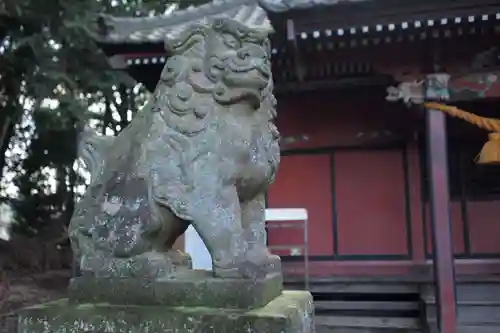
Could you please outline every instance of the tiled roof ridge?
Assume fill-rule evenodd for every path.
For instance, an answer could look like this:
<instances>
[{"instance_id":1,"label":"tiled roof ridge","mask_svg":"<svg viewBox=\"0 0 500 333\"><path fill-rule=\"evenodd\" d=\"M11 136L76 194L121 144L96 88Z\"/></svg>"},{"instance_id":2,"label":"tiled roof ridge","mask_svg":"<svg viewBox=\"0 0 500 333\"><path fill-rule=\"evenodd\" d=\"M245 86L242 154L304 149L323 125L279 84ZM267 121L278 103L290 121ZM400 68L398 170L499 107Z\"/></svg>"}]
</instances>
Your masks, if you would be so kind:
<instances>
[{"instance_id":1,"label":"tiled roof ridge","mask_svg":"<svg viewBox=\"0 0 500 333\"><path fill-rule=\"evenodd\" d=\"M185 9L173 12L169 14L158 17L147 17L121 18L105 16L101 16L104 26L101 34L95 38L101 41L116 43L128 42L126 43L157 42L173 38L184 30L189 25L197 23L206 23L208 19L219 17L223 17L233 19L243 24L253 28L263 29L273 31L272 26L267 17L265 9L260 5L258 0L220 0L216 2L213 2L189 9Z\"/></svg>"},{"instance_id":2,"label":"tiled roof ridge","mask_svg":"<svg viewBox=\"0 0 500 333\"><path fill-rule=\"evenodd\" d=\"M159 15L148 17L120 17L104 14L99 15L107 20L108 23L115 24L128 23L132 21L141 21L147 24L160 23L164 26L166 20L173 25L185 22L187 20L191 20L199 18L200 16L213 15L226 10L242 5L249 5L254 4L262 6L264 9L275 12L281 12L293 9L297 9L308 8L321 5L333 5L345 2L364 2L370 0L213 0L198 6L192 6L185 9L173 11L172 13Z\"/></svg>"},{"instance_id":3,"label":"tiled roof ridge","mask_svg":"<svg viewBox=\"0 0 500 333\"><path fill-rule=\"evenodd\" d=\"M299 9L321 5L332 5L344 2L350 2L371 1L369 0L213 0L198 6L193 6L183 9L170 11L168 14L146 17L118 17L110 15L100 15L99 19L102 24L103 29L96 39L109 42L129 42L136 43L140 41L139 35L148 36L144 41L156 42L160 36L153 37L151 33L155 31L159 33L161 29L165 34L168 30L190 22L194 22L202 20L208 17L227 14L229 16L236 15L238 8L252 8L253 12L264 11L272 11L281 12L296 8Z\"/></svg>"},{"instance_id":4,"label":"tiled roof ridge","mask_svg":"<svg viewBox=\"0 0 500 333\"><path fill-rule=\"evenodd\" d=\"M168 14L148 17L118 17L101 13L100 17L111 30L108 33L112 34L120 30L120 34L132 34L137 28L138 23L145 29L150 30L158 28L172 27L190 22L199 20L205 17L211 16L223 13L235 8L246 5L259 5L259 0L215 0L199 6L193 6L180 10L176 10Z\"/></svg>"},{"instance_id":5,"label":"tiled roof ridge","mask_svg":"<svg viewBox=\"0 0 500 333\"><path fill-rule=\"evenodd\" d=\"M122 17L104 14L99 15L107 20L106 21L112 24L123 24L135 21L141 21L154 27L153 23L159 22L164 26L167 19L168 25L173 25L185 23L187 21L195 20L205 16L215 15L241 5L252 4L258 4L260 0L216 0L197 6L191 6L187 8L179 10L176 10L168 14L164 14L152 16L140 17Z\"/></svg>"}]
</instances>

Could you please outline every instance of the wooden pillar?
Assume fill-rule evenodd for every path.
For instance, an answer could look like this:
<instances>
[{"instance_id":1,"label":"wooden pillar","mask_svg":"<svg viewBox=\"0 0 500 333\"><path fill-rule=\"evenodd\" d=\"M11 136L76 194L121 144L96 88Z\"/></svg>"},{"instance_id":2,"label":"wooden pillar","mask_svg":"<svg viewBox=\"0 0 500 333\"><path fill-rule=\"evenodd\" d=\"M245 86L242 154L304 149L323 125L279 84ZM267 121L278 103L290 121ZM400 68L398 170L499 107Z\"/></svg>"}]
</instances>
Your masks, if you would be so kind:
<instances>
[{"instance_id":1,"label":"wooden pillar","mask_svg":"<svg viewBox=\"0 0 500 333\"><path fill-rule=\"evenodd\" d=\"M304 81L305 74L303 65L301 59L301 55L297 39L297 35L294 22L292 19L288 19L286 23L287 31L287 39L290 44L291 42L293 53L292 52L295 70L295 73L299 82Z\"/></svg>"},{"instance_id":2,"label":"wooden pillar","mask_svg":"<svg viewBox=\"0 0 500 333\"><path fill-rule=\"evenodd\" d=\"M448 162L446 130L446 117L442 112L434 110L427 110L427 141L428 171L430 178L430 193L431 217L433 234L434 276L438 326L440 333L457 333L456 296L454 262L451 226L448 172ZM449 98L448 85L449 76L444 74L428 75L426 90L426 99L440 100Z\"/></svg>"}]
</instances>

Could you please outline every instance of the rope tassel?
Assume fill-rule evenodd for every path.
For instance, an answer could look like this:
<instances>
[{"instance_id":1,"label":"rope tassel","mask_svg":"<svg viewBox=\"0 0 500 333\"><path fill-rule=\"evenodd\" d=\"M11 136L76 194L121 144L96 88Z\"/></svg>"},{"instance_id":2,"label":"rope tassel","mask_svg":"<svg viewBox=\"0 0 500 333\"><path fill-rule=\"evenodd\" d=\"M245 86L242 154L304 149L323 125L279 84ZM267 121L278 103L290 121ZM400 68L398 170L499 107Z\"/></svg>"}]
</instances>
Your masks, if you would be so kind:
<instances>
[{"instance_id":1,"label":"rope tassel","mask_svg":"<svg viewBox=\"0 0 500 333\"><path fill-rule=\"evenodd\" d=\"M485 143L480 153L476 156L475 162L479 164L500 164L500 133L490 133L488 136L489 140Z\"/></svg>"},{"instance_id":2,"label":"rope tassel","mask_svg":"<svg viewBox=\"0 0 500 333\"><path fill-rule=\"evenodd\" d=\"M485 144L480 152L475 159L475 162L479 164L500 164L500 120L498 119L482 117L466 111L458 109L456 107L433 102L424 103L425 108L437 110L445 113L449 115L466 121L488 131L493 132L488 135L489 140Z\"/></svg>"}]
</instances>

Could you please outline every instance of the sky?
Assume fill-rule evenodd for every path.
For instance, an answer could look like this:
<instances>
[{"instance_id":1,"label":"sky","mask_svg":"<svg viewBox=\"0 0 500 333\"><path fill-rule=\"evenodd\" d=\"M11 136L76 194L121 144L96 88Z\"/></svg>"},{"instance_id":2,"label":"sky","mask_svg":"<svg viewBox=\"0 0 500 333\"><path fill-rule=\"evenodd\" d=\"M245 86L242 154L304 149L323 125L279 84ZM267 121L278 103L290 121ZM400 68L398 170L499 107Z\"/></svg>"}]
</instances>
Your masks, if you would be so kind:
<instances>
[{"instance_id":1,"label":"sky","mask_svg":"<svg viewBox=\"0 0 500 333\"><path fill-rule=\"evenodd\" d=\"M9 239L8 228L8 227L12 220L12 211L9 205L8 205L4 203L0 203L0 239L7 240Z\"/></svg>"}]
</instances>

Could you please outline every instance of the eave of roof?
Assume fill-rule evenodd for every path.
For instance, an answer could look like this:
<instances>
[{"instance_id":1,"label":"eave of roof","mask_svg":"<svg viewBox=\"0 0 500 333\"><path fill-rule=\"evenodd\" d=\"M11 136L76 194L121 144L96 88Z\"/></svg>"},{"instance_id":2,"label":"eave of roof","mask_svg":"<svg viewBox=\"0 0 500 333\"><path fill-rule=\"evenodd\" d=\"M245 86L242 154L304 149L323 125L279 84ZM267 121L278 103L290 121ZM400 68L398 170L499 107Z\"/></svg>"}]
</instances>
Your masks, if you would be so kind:
<instances>
[{"instance_id":1,"label":"eave of roof","mask_svg":"<svg viewBox=\"0 0 500 333\"><path fill-rule=\"evenodd\" d=\"M170 34L192 23L212 17L225 17L234 19L250 26L271 25L262 9L273 12L283 12L295 9L305 9L317 6L335 5L340 3L369 1L371 0L214 0L196 7L192 6L182 10L169 10L167 14L149 17L117 17L106 15L101 15L102 21L107 28L105 33L94 36L97 40L104 43L115 44L126 43L133 44L162 42Z\"/></svg>"},{"instance_id":2,"label":"eave of roof","mask_svg":"<svg viewBox=\"0 0 500 333\"><path fill-rule=\"evenodd\" d=\"M289 10L298 9L306 9L318 6L327 6L336 5L342 3L351 3L368 1L370 0L260 0L261 5L268 10L274 12L284 12Z\"/></svg>"}]
</instances>

